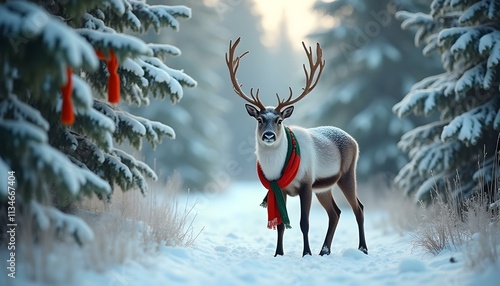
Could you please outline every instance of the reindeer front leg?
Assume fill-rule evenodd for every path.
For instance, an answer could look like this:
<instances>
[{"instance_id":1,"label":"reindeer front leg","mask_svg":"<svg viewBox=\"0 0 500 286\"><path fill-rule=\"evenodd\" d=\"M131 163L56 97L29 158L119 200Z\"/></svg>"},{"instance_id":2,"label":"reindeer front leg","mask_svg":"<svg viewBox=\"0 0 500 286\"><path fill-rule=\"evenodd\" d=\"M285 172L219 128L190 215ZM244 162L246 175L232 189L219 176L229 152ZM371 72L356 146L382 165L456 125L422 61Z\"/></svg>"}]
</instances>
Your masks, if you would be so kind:
<instances>
[{"instance_id":1,"label":"reindeer front leg","mask_svg":"<svg viewBox=\"0 0 500 286\"><path fill-rule=\"evenodd\" d=\"M283 244L283 239L285 227L283 222L277 226L277 244L275 254L274 256L280 255L282 256L284 255Z\"/></svg>"},{"instance_id":2,"label":"reindeer front leg","mask_svg":"<svg viewBox=\"0 0 500 286\"><path fill-rule=\"evenodd\" d=\"M303 256L308 255L312 255L309 244L308 236L309 226L309 217L311 205L312 197L312 190L310 186L303 186L299 195L300 201L301 210L301 214L300 225L303 236Z\"/></svg>"},{"instance_id":3,"label":"reindeer front leg","mask_svg":"<svg viewBox=\"0 0 500 286\"><path fill-rule=\"evenodd\" d=\"M283 244L283 239L285 228L285 227L284 223L280 223L277 227L277 244L275 254L274 256L280 255L282 256L284 255ZM286 203L287 197L286 193L283 193L285 201L285 205ZM267 196L266 194L265 201L267 205Z\"/></svg>"}]
</instances>

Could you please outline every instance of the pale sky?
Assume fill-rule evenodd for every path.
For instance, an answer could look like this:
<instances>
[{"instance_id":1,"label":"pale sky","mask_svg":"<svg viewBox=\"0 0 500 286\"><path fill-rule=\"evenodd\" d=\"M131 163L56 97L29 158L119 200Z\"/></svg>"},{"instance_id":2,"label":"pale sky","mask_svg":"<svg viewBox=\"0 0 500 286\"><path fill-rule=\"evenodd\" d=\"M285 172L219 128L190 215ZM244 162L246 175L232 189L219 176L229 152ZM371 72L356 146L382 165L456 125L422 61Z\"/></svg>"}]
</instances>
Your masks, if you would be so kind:
<instances>
[{"instance_id":1,"label":"pale sky","mask_svg":"<svg viewBox=\"0 0 500 286\"><path fill-rule=\"evenodd\" d=\"M265 45L270 46L274 44L275 35L280 29L281 19L284 11L286 15L287 30L292 42L297 44L292 45L297 49L302 50L301 42L303 41L307 42L306 35L312 32L314 27L317 27L318 17L311 8L316 0L302 0L298 1L284 0L254 0L258 13L262 15L262 24L266 34L263 38Z\"/></svg>"}]
</instances>

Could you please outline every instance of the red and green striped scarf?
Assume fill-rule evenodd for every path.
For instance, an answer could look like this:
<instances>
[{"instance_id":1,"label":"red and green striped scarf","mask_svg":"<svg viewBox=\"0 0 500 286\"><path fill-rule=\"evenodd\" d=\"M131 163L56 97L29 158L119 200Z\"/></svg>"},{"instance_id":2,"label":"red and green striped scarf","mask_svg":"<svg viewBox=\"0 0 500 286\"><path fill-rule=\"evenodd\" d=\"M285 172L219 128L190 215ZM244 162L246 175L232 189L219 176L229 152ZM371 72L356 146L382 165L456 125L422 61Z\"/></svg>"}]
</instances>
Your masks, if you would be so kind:
<instances>
[{"instance_id":1,"label":"red and green striped scarf","mask_svg":"<svg viewBox=\"0 0 500 286\"><path fill-rule=\"evenodd\" d=\"M279 179L271 181L267 180L258 161L257 162L257 170L258 176L262 184L268 190L267 200L268 222L267 228L274 229L281 223L284 223L286 228L291 228L286 206L286 204L282 190L286 188L294 179L298 171L300 164L300 147L292 131L287 127L285 127L286 137L287 135L288 147L286 160Z\"/></svg>"}]
</instances>

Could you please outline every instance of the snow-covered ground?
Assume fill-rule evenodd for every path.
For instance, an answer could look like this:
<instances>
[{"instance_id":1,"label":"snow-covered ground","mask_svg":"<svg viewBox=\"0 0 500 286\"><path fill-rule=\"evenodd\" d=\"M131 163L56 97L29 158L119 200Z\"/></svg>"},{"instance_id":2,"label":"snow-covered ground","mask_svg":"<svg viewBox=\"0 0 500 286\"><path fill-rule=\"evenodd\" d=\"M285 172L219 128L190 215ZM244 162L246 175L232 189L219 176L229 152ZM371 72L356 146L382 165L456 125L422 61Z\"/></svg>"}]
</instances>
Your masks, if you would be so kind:
<instances>
[{"instance_id":1,"label":"snow-covered ground","mask_svg":"<svg viewBox=\"0 0 500 286\"><path fill-rule=\"evenodd\" d=\"M354 217L349 207L342 207L342 214L333 242L331 256L318 256L327 228L327 215L315 201L310 217L310 243L314 255L302 258L302 237L299 225L299 198L289 198L288 205L292 229L286 230L284 242L285 257L273 257L277 232L266 228L266 210L258 206L265 193L261 185L243 184L234 184L227 193L214 195L200 195L188 198L192 202L197 201L195 229L205 228L197 239L193 247L163 247L159 255L148 258L146 263L129 262L116 266L104 273L81 272L75 285L107 285L111 286L148 285L333 285L499 285L500 273L498 265L480 273L467 270L461 253L445 251L437 256L432 256L412 247L410 235L399 235L387 226L386 214L381 210L366 210L365 224L369 255L365 255L356 249L358 242L357 229ZM449 262L452 256L456 263Z\"/></svg>"}]
</instances>

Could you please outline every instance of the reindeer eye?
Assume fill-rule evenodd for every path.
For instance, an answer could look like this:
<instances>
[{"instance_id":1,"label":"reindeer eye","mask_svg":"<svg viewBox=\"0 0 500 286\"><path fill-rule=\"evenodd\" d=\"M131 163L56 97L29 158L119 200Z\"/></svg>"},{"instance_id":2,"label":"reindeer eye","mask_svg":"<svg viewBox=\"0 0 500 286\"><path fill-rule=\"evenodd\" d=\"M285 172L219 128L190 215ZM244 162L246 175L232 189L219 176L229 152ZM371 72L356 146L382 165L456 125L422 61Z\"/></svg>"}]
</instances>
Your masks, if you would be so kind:
<instances>
[{"instance_id":1,"label":"reindeer eye","mask_svg":"<svg viewBox=\"0 0 500 286\"><path fill-rule=\"evenodd\" d=\"M257 120L259 124L262 124L263 122L262 118L258 117Z\"/></svg>"},{"instance_id":2,"label":"reindeer eye","mask_svg":"<svg viewBox=\"0 0 500 286\"><path fill-rule=\"evenodd\" d=\"M278 119L276 123L279 125L281 125L281 124L283 120L282 119Z\"/></svg>"}]
</instances>

